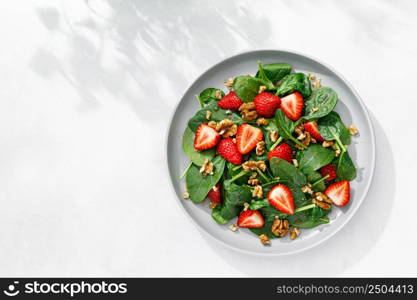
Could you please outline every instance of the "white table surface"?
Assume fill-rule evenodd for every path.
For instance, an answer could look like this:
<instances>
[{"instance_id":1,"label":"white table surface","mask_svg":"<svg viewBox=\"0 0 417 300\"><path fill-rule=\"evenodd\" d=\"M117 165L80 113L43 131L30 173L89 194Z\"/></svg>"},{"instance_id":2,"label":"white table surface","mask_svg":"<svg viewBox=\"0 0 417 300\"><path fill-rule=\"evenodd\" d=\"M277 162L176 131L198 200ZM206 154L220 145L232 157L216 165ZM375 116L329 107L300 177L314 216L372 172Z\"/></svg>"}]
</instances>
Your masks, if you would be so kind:
<instances>
[{"instance_id":1,"label":"white table surface","mask_svg":"<svg viewBox=\"0 0 417 300\"><path fill-rule=\"evenodd\" d=\"M417 276L416 196L417 64L417 1L412 1L154 1L0 1L0 276ZM245 255L226 249L198 231L180 209L170 188L166 170L165 139L170 116L181 95L199 74L216 62L241 51L261 48L284 48L297 50L319 58L338 70L352 83L364 100L372 115L377 137L377 163L376 174L368 197L351 222L333 238L316 248L294 256L273 258L262 258Z\"/></svg>"}]
</instances>

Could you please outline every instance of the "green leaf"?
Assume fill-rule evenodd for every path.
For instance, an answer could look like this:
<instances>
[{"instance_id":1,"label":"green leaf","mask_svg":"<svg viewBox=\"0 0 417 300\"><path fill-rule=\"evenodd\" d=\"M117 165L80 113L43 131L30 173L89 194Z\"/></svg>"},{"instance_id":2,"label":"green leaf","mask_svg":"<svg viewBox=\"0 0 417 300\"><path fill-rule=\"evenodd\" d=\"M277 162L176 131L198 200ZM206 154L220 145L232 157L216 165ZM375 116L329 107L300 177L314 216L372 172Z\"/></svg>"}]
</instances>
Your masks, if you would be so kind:
<instances>
[{"instance_id":1,"label":"green leaf","mask_svg":"<svg viewBox=\"0 0 417 300\"><path fill-rule=\"evenodd\" d=\"M261 86L268 86L268 83L263 80L259 78L247 76L239 76L234 79L233 88L239 98L244 102L252 102L255 96L258 94L260 85Z\"/></svg>"},{"instance_id":2,"label":"green leaf","mask_svg":"<svg viewBox=\"0 0 417 300\"><path fill-rule=\"evenodd\" d=\"M351 181L355 179L357 175L356 167L355 166L352 160L347 151L341 153L339 158L338 159L336 164L337 168L336 170L338 178L342 180L347 180Z\"/></svg>"},{"instance_id":3,"label":"green leaf","mask_svg":"<svg viewBox=\"0 0 417 300\"><path fill-rule=\"evenodd\" d=\"M310 80L308 78L304 73L291 73L283 78L280 85L279 86L276 94L280 96L284 96L290 94L294 92L298 92L302 95L304 99L308 98L311 95L312 91Z\"/></svg>"},{"instance_id":4,"label":"green leaf","mask_svg":"<svg viewBox=\"0 0 417 300\"><path fill-rule=\"evenodd\" d=\"M203 151L196 151L194 148L194 137L195 135L193 131L187 126L185 130L183 135L182 146L183 151L186 155L194 164L198 166L202 166L204 163L206 159L211 160L215 155L215 148Z\"/></svg>"},{"instance_id":5,"label":"green leaf","mask_svg":"<svg viewBox=\"0 0 417 300\"><path fill-rule=\"evenodd\" d=\"M219 224L225 224L229 222L230 220L231 219L227 219L223 218L221 211L221 206L219 205L212 210L212 214L211 215L214 220Z\"/></svg>"},{"instance_id":6,"label":"green leaf","mask_svg":"<svg viewBox=\"0 0 417 300\"><path fill-rule=\"evenodd\" d=\"M195 132L199 126L203 123L210 122L206 118L206 112L209 111L212 113L210 119L214 121L219 122L224 119L227 118L231 119L235 124L239 125L243 123L242 117L234 112L227 113L227 110L222 109L217 106L217 101L211 101L208 105L201 109L189 120L188 125L191 130Z\"/></svg>"},{"instance_id":7,"label":"green leaf","mask_svg":"<svg viewBox=\"0 0 417 300\"><path fill-rule=\"evenodd\" d=\"M299 157L300 160L298 161L300 170L305 174L308 174L319 169L320 168L332 162L335 155L333 151L327 148L325 148L318 144L312 144L306 149L301 152Z\"/></svg>"},{"instance_id":8,"label":"green leaf","mask_svg":"<svg viewBox=\"0 0 417 300\"><path fill-rule=\"evenodd\" d=\"M320 87L318 88L314 88L312 93L310 97L306 100L305 104L305 108L304 119L307 120L315 120L325 116L332 112L338 101L338 97L336 93L333 89L326 87Z\"/></svg>"},{"instance_id":9,"label":"green leaf","mask_svg":"<svg viewBox=\"0 0 417 300\"><path fill-rule=\"evenodd\" d=\"M316 171L313 171L305 175L307 175L307 181L311 184L318 182L318 183L313 186L313 190L321 192L325 190L326 186L324 181L318 181L322 179L322 177L320 173Z\"/></svg>"},{"instance_id":10,"label":"green leaf","mask_svg":"<svg viewBox=\"0 0 417 300\"><path fill-rule=\"evenodd\" d=\"M263 79L266 84L266 86L268 90L274 90L275 88L274 84L267 76L263 68L262 62L258 61L258 71L256 75L256 79L257 78Z\"/></svg>"},{"instance_id":11,"label":"green leaf","mask_svg":"<svg viewBox=\"0 0 417 300\"><path fill-rule=\"evenodd\" d=\"M326 116L318 120L319 131L322 137L327 140L338 140L344 145L349 145L351 142L350 132L348 130L337 113L333 111Z\"/></svg>"},{"instance_id":12,"label":"green leaf","mask_svg":"<svg viewBox=\"0 0 417 300\"><path fill-rule=\"evenodd\" d=\"M212 101L217 101L221 99L221 98L225 96L225 94L222 90L215 88L206 88L200 93L199 98L203 103L207 104L211 102ZM216 97L216 94L219 93L221 97L220 98L220 99Z\"/></svg>"},{"instance_id":13,"label":"green leaf","mask_svg":"<svg viewBox=\"0 0 417 300\"><path fill-rule=\"evenodd\" d=\"M268 79L274 83L282 79L287 75L291 73L292 67L290 64L284 63L274 63L270 64L263 64L262 66L264 74ZM259 70L258 72L255 77L261 78L260 77Z\"/></svg>"},{"instance_id":14,"label":"green leaf","mask_svg":"<svg viewBox=\"0 0 417 300\"><path fill-rule=\"evenodd\" d=\"M290 120L284 113L281 109L277 109L276 113L275 114L275 122L276 126L278 129L279 135L284 138L288 139L299 145L300 147L305 148L305 145L303 144L298 140L294 137L293 138L292 134L295 128L295 123Z\"/></svg>"},{"instance_id":15,"label":"green leaf","mask_svg":"<svg viewBox=\"0 0 417 300\"><path fill-rule=\"evenodd\" d=\"M270 205L267 199L262 199L264 200L258 200L252 203L251 203L249 208L252 210L259 210L260 208L270 206Z\"/></svg>"},{"instance_id":16,"label":"green leaf","mask_svg":"<svg viewBox=\"0 0 417 300\"><path fill-rule=\"evenodd\" d=\"M307 184L307 180L305 175L297 168L293 165L284 160L283 160L279 158L273 157L270 162L270 167L274 177L280 177L280 179L285 181L290 182L299 187L305 186Z\"/></svg>"},{"instance_id":17,"label":"green leaf","mask_svg":"<svg viewBox=\"0 0 417 300\"><path fill-rule=\"evenodd\" d=\"M204 175L199 171L199 167L193 164L187 172L186 177L186 182L187 190L190 196L190 200L196 203L204 201L208 193L213 187L220 179L223 174L225 166L225 160L219 156L215 156L212 162L214 166L213 175Z\"/></svg>"}]
</instances>

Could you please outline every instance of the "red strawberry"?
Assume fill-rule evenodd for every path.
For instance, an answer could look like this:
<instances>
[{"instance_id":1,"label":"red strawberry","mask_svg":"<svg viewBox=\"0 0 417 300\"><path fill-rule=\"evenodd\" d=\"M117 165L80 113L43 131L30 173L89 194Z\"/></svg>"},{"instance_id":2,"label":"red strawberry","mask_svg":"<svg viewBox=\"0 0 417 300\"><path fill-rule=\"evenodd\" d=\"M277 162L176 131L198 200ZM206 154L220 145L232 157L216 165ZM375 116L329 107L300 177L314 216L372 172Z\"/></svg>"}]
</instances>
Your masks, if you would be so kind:
<instances>
[{"instance_id":1,"label":"red strawberry","mask_svg":"<svg viewBox=\"0 0 417 300\"><path fill-rule=\"evenodd\" d=\"M265 117L272 117L275 113L276 109L278 109L280 105L281 101L279 97L267 92L262 92L255 97L254 100L255 107L258 114Z\"/></svg>"},{"instance_id":2,"label":"red strawberry","mask_svg":"<svg viewBox=\"0 0 417 300\"><path fill-rule=\"evenodd\" d=\"M256 127L252 126L248 124L243 124L238 127L238 128L236 136L236 143L238 150L241 154L246 154L250 152L253 148L255 148L257 143L263 140L263 135L262 130Z\"/></svg>"},{"instance_id":3,"label":"red strawberry","mask_svg":"<svg viewBox=\"0 0 417 300\"><path fill-rule=\"evenodd\" d=\"M281 110L285 113L287 117L293 120L297 120L301 117L304 103L301 93L295 92L291 94L282 98L281 99L281 107L280 105Z\"/></svg>"},{"instance_id":4,"label":"red strawberry","mask_svg":"<svg viewBox=\"0 0 417 300\"><path fill-rule=\"evenodd\" d=\"M247 210L245 211L244 211L240 214L238 219L237 224L239 227L248 228L259 228L264 226L264 219L262 215L259 211L255 210Z\"/></svg>"},{"instance_id":5,"label":"red strawberry","mask_svg":"<svg viewBox=\"0 0 417 300\"><path fill-rule=\"evenodd\" d=\"M218 182L209 192L208 194L208 198L213 202L217 203L221 203L221 195L220 186Z\"/></svg>"},{"instance_id":6,"label":"red strawberry","mask_svg":"<svg viewBox=\"0 0 417 300\"><path fill-rule=\"evenodd\" d=\"M268 200L270 204L280 211L285 213L288 214L293 214L294 212L294 203L292 193L290 189L284 185L283 184L279 184L275 186L274 186L270 192L268 194Z\"/></svg>"},{"instance_id":7,"label":"red strawberry","mask_svg":"<svg viewBox=\"0 0 417 300\"><path fill-rule=\"evenodd\" d=\"M231 91L226 95L218 102L218 106L224 109L238 110L239 108L243 103L241 99L236 95L235 91Z\"/></svg>"},{"instance_id":8,"label":"red strawberry","mask_svg":"<svg viewBox=\"0 0 417 300\"><path fill-rule=\"evenodd\" d=\"M333 180L336 179L337 175L336 170L333 165L329 164L319 169L319 173L324 177L328 175L329 177L324 181L328 182Z\"/></svg>"},{"instance_id":9,"label":"red strawberry","mask_svg":"<svg viewBox=\"0 0 417 300\"><path fill-rule=\"evenodd\" d=\"M273 150L268 153L268 160L270 160L274 157L280 158L289 162L292 163L293 155L291 147L287 144L285 143L283 143L279 145Z\"/></svg>"},{"instance_id":10,"label":"red strawberry","mask_svg":"<svg viewBox=\"0 0 417 300\"><path fill-rule=\"evenodd\" d=\"M216 130L210 127L206 124L201 124L197 129L195 134L194 145L195 150L199 151L209 149L215 146L219 141L221 137L217 132Z\"/></svg>"},{"instance_id":11,"label":"red strawberry","mask_svg":"<svg viewBox=\"0 0 417 300\"><path fill-rule=\"evenodd\" d=\"M225 159L235 165L240 165L242 162L242 156L239 152L235 143L234 143L232 138L227 138L221 140L217 147L217 153Z\"/></svg>"},{"instance_id":12,"label":"red strawberry","mask_svg":"<svg viewBox=\"0 0 417 300\"><path fill-rule=\"evenodd\" d=\"M317 141L322 142L324 141L323 137L321 136L318 128L317 121L310 121L305 123L304 124L304 129L311 134L311 136L317 140Z\"/></svg>"},{"instance_id":13,"label":"red strawberry","mask_svg":"<svg viewBox=\"0 0 417 300\"><path fill-rule=\"evenodd\" d=\"M324 193L327 196L332 200L335 205L339 206L343 206L347 204L349 202L350 198L350 182L347 180L343 180L332 184L328 187L327 188Z\"/></svg>"}]
</instances>

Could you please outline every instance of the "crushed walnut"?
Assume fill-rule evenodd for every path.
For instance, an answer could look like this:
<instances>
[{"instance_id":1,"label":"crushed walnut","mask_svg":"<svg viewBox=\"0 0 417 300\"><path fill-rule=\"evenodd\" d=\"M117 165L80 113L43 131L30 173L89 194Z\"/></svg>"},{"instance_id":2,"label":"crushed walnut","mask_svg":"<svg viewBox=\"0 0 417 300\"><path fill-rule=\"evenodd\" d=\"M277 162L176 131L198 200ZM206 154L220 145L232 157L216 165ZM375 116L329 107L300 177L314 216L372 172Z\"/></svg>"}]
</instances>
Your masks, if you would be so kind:
<instances>
[{"instance_id":1,"label":"crushed walnut","mask_svg":"<svg viewBox=\"0 0 417 300\"><path fill-rule=\"evenodd\" d=\"M336 149L335 152L335 157L339 157L341 153L341 150L340 149Z\"/></svg>"},{"instance_id":2,"label":"crushed walnut","mask_svg":"<svg viewBox=\"0 0 417 300\"><path fill-rule=\"evenodd\" d=\"M218 204L217 202L211 201L210 200L209 207L210 209L214 209Z\"/></svg>"},{"instance_id":3,"label":"crushed walnut","mask_svg":"<svg viewBox=\"0 0 417 300\"><path fill-rule=\"evenodd\" d=\"M312 86L315 88L321 87L321 80L322 79L318 78L316 80L312 82Z\"/></svg>"},{"instance_id":4,"label":"crushed walnut","mask_svg":"<svg viewBox=\"0 0 417 300\"><path fill-rule=\"evenodd\" d=\"M183 198L185 199L189 199L189 193L188 192L184 192L182 195Z\"/></svg>"},{"instance_id":5,"label":"crushed walnut","mask_svg":"<svg viewBox=\"0 0 417 300\"><path fill-rule=\"evenodd\" d=\"M217 91L216 91L214 95L215 97L215 98L220 100L222 97L222 96L221 92Z\"/></svg>"},{"instance_id":6,"label":"crushed walnut","mask_svg":"<svg viewBox=\"0 0 417 300\"><path fill-rule=\"evenodd\" d=\"M262 199L263 197L263 191L262 186L258 185L256 185L252 191L252 196L257 198Z\"/></svg>"},{"instance_id":7,"label":"crushed walnut","mask_svg":"<svg viewBox=\"0 0 417 300\"><path fill-rule=\"evenodd\" d=\"M293 165L296 167L300 166L299 165L297 159L293 159L292 162L293 160Z\"/></svg>"},{"instance_id":8,"label":"crushed walnut","mask_svg":"<svg viewBox=\"0 0 417 300\"><path fill-rule=\"evenodd\" d=\"M233 86L234 81L233 78L229 78L225 80L225 84L227 88L231 89Z\"/></svg>"},{"instance_id":9,"label":"crushed walnut","mask_svg":"<svg viewBox=\"0 0 417 300\"><path fill-rule=\"evenodd\" d=\"M309 182L308 184L302 187L301 188L302 192L305 193L313 194L312 186Z\"/></svg>"},{"instance_id":10,"label":"crushed walnut","mask_svg":"<svg viewBox=\"0 0 417 300\"><path fill-rule=\"evenodd\" d=\"M249 209L250 205L248 203L244 203L244 206L243 211L247 211Z\"/></svg>"},{"instance_id":11,"label":"crushed walnut","mask_svg":"<svg viewBox=\"0 0 417 300\"><path fill-rule=\"evenodd\" d=\"M256 111L254 102L246 102L248 103L243 103L239 108L239 110L241 113L243 120L248 121L255 120L258 116Z\"/></svg>"},{"instance_id":12,"label":"crushed walnut","mask_svg":"<svg viewBox=\"0 0 417 300\"><path fill-rule=\"evenodd\" d=\"M270 134L270 140L274 143L277 141L279 136L278 131L271 131Z\"/></svg>"},{"instance_id":13,"label":"crushed walnut","mask_svg":"<svg viewBox=\"0 0 417 300\"><path fill-rule=\"evenodd\" d=\"M318 107L314 107L313 106L312 111L315 112L319 111L319 108Z\"/></svg>"},{"instance_id":14,"label":"crushed walnut","mask_svg":"<svg viewBox=\"0 0 417 300\"><path fill-rule=\"evenodd\" d=\"M200 173L202 173L204 175L211 175L213 174L214 164L208 159L206 159L204 163L200 169Z\"/></svg>"},{"instance_id":15,"label":"crushed walnut","mask_svg":"<svg viewBox=\"0 0 417 300\"><path fill-rule=\"evenodd\" d=\"M268 125L269 121L267 119L263 118L258 118L256 121L256 123L260 126L264 126Z\"/></svg>"},{"instance_id":16,"label":"crushed walnut","mask_svg":"<svg viewBox=\"0 0 417 300\"><path fill-rule=\"evenodd\" d=\"M324 194L320 192L315 192L312 199L312 202L321 208L325 210L327 210L331 209L332 200Z\"/></svg>"},{"instance_id":17,"label":"crushed walnut","mask_svg":"<svg viewBox=\"0 0 417 300\"><path fill-rule=\"evenodd\" d=\"M290 239L293 240L299 236L301 232L299 228L295 227L291 229L290 232Z\"/></svg>"},{"instance_id":18,"label":"crushed walnut","mask_svg":"<svg viewBox=\"0 0 417 300\"><path fill-rule=\"evenodd\" d=\"M209 110L207 110L206 113L206 119L209 120L210 120L210 118L212 114L213 113Z\"/></svg>"},{"instance_id":19,"label":"crushed walnut","mask_svg":"<svg viewBox=\"0 0 417 300\"><path fill-rule=\"evenodd\" d=\"M267 87L262 85L262 86L259 87L258 94L262 93L262 92L266 91Z\"/></svg>"},{"instance_id":20,"label":"crushed walnut","mask_svg":"<svg viewBox=\"0 0 417 300\"><path fill-rule=\"evenodd\" d=\"M258 169L262 170L260 171L265 171L266 169L266 165L264 161L257 161L249 160L251 161L247 161L244 163L242 165L243 170L248 171L255 171Z\"/></svg>"},{"instance_id":21,"label":"crushed walnut","mask_svg":"<svg viewBox=\"0 0 417 300\"><path fill-rule=\"evenodd\" d=\"M275 219L272 225L271 230L273 234L279 237L281 237L285 236L288 232L289 228L289 224L288 220Z\"/></svg>"},{"instance_id":22,"label":"crushed walnut","mask_svg":"<svg viewBox=\"0 0 417 300\"><path fill-rule=\"evenodd\" d=\"M212 128L216 130L223 138L227 138L236 135L237 131L237 125L231 120L226 118L218 123L214 121L210 121L207 125Z\"/></svg>"},{"instance_id":23,"label":"crushed walnut","mask_svg":"<svg viewBox=\"0 0 417 300\"><path fill-rule=\"evenodd\" d=\"M353 125L350 125L348 128L349 131L351 135L355 135L359 133L359 131L357 127Z\"/></svg>"},{"instance_id":24,"label":"crushed walnut","mask_svg":"<svg viewBox=\"0 0 417 300\"><path fill-rule=\"evenodd\" d=\"M259 184L260 182L261 181L257 178L258 174L259 173L253 172L249 178L248 180L248 184L254 186Z\"/></svg>"},{"instance_id":25,"label":"crushed walnut","mask_svg":"<svg viewBox=\"0 0 417 300\"><path fill-rule=\"evenodd\" d=\"M255 152L257 153L255 154L259 156L264 154L265 152L265 142L263 141L261 141L257 143Z\"/></svg>"},{"instance_id":26,"label":"crushed walnut","mask_svg":"<svg viewBox=\"0 0 417 300\"><path fill-rule=\"evenodd\" d=\"M266 234L262 234L260 235L259 236L260 241L263 245L267 245L270 244L270 240L268 236Z\"/></svg>"},{"instance_id":27,"label":"crushed walnut","mask_svg":"<svg viewBox=\"0 0 417 300\"><path fill-rule=\"evenodd\" d=\"M335 143L332 141L323 141L322 146L326 148L328 147L332 147Z\"/></svg>"},{"instance_id":28,"label":"crushed walnut","mask_svg":"<svg viewBox=\"0 0 417 300\"><path fill-rule=\"evenodd\" d=\"M309 132L305 131L303 124L301 124L297 126L294 131L297 135L297 139L301 141L303 144L303 145L307 146L311 143L316 143L317 141L313 138ZM301 150L302 149L304 148L297 144L296 143L296 148Z\"/></svg>"},{"instance_id":29,"label":"crushed walnut","mask_svg":"<svg viewBox=\"0 0 417 300\"><path fill-rule=\"evenodd\" d=\"M231 224L228 228L232 231L235 232L239 229L238 228L235 224Z\"/></svg>"}]
</instances>

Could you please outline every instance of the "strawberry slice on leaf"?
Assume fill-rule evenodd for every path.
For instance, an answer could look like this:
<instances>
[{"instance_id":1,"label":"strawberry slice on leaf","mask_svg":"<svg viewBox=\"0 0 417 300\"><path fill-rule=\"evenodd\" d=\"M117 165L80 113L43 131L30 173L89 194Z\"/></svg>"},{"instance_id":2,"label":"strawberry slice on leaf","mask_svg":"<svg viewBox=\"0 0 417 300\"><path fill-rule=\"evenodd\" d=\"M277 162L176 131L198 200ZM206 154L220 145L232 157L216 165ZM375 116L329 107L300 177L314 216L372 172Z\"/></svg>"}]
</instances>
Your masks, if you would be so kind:
<instances>
[{"instance_id":1,"label":"strawberry slice on leaf","mask_svg":"<svg viewBox=\"0 0 417 300\"><path fill-rule=\"evenodd\" d=\"M206 150L212 148L217 145L217 144L220 140L221 137L219 133L214 129L206 124L201 124L197 129L195 134L194 145L195 150L199 151L204 150Z\"/></svg>"},{"instance_id":2,"label":"strawberry slice on leaf","mask_svg":"<svg viewBox=\"0 0 417 300\"><path fill-rule=\"evenodd\" d=\"M278 210L282 212L290 215L294 213L294 202L291 190L286 186L283 184L279 184L275 186L274 186L268 194L268 200L270 204Z\"/></svg>"},{"instance_id":3,"label":"strawberry slice on leaf","mask_svg":"<svg viewBox=\"0 0 417 300\"><path fill-rule=\"evenodd\" d=\"M250 152L251 150L255 148L258 142L262 141L263 137L263 133L262 130L256 127L252 126L248 124L243 124L238 127L238 128L236 136L236 143L238 150L241 154L246 154Z\"/></svg>"}]
</instances>

